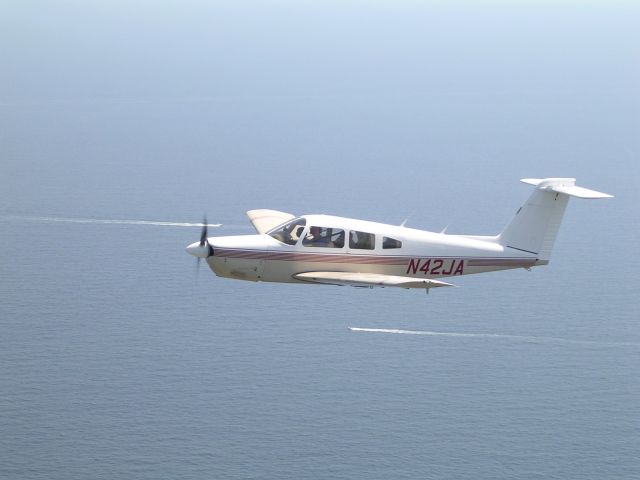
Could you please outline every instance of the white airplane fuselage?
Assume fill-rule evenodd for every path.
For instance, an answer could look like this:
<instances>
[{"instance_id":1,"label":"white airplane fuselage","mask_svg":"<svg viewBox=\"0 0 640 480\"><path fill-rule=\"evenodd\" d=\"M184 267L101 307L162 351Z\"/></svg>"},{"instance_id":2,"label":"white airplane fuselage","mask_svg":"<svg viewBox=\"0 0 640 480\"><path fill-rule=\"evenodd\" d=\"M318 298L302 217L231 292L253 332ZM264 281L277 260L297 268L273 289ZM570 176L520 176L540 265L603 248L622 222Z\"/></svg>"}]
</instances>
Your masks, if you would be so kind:
<instances>
[{"instance_id":1,"label":"white airplane fuselage","mask_svg":"<svg viewBox=\"0 0 640 480\"><path fill-rule=\"evenodd\" d=\"M206 226L202 232L200 241L188 246L187 251L200 259L204 258L216 275L240 280L291 283L312 283L368 287L433 288L453 285L437 279L509 269L547 265L570 197L593 199L612 197L610 195L576 186L573 178L522 179L537 188L501 233L494 236L450 235L355 219L325 215L296 216L273 210L253 210L246 213L259 234L252 235L208 237Z\"/></svg>"},{"instance_id":2,"label":"white airplane fuselage","mask_svg":"<svg viewBox=\"0 0 640 480\"><path fill-rule=\"evenodd\" d=\"M296 278L297 274L322 270L339 272L370 273L426 279L463 275L515 268L525 268L548 263L537 259L535 255L522 252L497 244L494 237L472 237L431 232L378 223L325 215L307 215L299 218L306 220L305 229L293 245L285 244L266 234L219 237L213 237L208 240L214 254L206 259L209 265L218 276L243 280L294 283L307 283ZM352 231L361 231L373 234L375 239L373 249L351 249L346 241L342 247L303 245L303 240L312 226L326 227L343 230L347 239ZM383 248L382 239L386 237L400 241L402 246L398 248Z\"/></svg>"}]
</instances>

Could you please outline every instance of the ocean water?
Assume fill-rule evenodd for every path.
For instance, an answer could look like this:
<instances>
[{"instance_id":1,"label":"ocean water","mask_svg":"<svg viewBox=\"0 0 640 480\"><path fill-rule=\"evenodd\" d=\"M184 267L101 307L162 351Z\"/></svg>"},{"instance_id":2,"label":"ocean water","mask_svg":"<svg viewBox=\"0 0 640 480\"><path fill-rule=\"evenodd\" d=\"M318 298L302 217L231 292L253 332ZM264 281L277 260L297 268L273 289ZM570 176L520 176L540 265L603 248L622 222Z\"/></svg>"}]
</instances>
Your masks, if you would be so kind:
<instances>
[{"instance_id":1,"label":"ocean water","mask_svg":"<svg viewBox=\"0 0 640 480\"><path fill-rule=\"evenodd\" d=\"M25 127L4 125L13 154L4 165L2 232L1 335L0 470L5 478L524 478L637 478L639 471L640 341L636 244L637 164L618 149L618 172L607 171L596 153L571 165L519 159L510 152L473 166L463 150L456 161L405 151L406 165L397 165L395 134L377 138L366 124L355 137L375 139L367 143L329 139L344 128L316 133L310 119L326 104L274 101L296 144L250 145L245 135L270 136L265 116L270 105L228 104L224 116L239 106L250 118L247 129L230 136L204 135L195 153L170 136L136 135L136 126L149 117L162 118L158 130L210 127L210 105L152 105L133 109L117 104L15 107L7 117L20 117L34 135L28 143L14 141ZM216 278L204 267L196 278L195 263L183 248L199 236L198 228L54 221L41 217L196 222L205 211L211 221L224 223L219 234L252 233L243 210L263 207L344 214L398 223L411 214L410 225L437 230L450 222L449 231L491 233L505 223L530 192L517 178L574 173L583 185L616 194L615 200L571 201L550 267L456 278L461 288L434 292L247 283ZM186 109L197 116L185 127ZM78 129L81 141L64 133ZM394 168L378 161L388 155ZM127 131L132 144L120 141ZM489 148L508 148L496 141Z\"/></svg>"},{"instance_id":2,"label":"ocean water","mask_svg":"<svg viewBox=\"0 0 640 480\"><path fill-rule=\"evenodd\" d=\"M330 76L327 90L313 91L309 77L294 77L293 94L250 91L246 77L235 93L163 95L174 83L149 84L150 95L35 94L27 81L23 97L6 89L0 115L0 478L23 479L150 478L299 479L533 479L634 479L640 477L640 349L638 256L639 100L637 86L607 84L612 77L585 77L582 83L536 83L521 71L510 88L490 88L486 69L478 87L434 81L415 91L396 87L388 75L360 92ZM199 227L156 225L160 223L198 223L205 213L219 235L253 233L243 212L252 208L273 208L294 213L328 213L412 226L451 233L496 234L531 192L519 177L576 176L580 185L616 195L609 201L571 200L549 267L455 278L459 288L431 292L242 282L217 278L205 266L198 271L183 247L199 238ZM612 62L609 52L595 51L589 61ZM475 69L466 56L457 67L462 73ZM411 62L395 57L395 68ZM145 79L129 79L141 89Z\"/></svg>"}]
</instances>

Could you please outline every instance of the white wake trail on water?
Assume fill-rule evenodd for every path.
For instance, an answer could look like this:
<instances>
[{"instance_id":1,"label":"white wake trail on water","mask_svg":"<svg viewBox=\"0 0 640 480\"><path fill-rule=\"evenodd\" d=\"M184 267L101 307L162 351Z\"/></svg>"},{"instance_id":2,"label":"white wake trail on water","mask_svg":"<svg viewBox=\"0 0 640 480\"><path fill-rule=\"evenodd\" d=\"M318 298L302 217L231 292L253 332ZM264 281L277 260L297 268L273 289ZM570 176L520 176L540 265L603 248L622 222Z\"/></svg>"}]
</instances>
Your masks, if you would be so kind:
<instances>
[{"instance_id":1,"label":"white wake trail on water","mask_svg":"<svg viewBox=\"0 0 640 480\"><path fill-rule=\"evenodd\" d=\"M19 220L37 222L57 222L66 223L89 224L142 225L161 226L184 227L202 227L206 224L200 223L173 222L146 220L111 219L81 218L51 217L21 216L15 215L7 215L2 217L11 220ZM208 223L206 227L219 227L223 224L212 224Z\"/></svg>"},{"instance_id":2,"label":"white wake trail on water","mask_svg":"<svg viewBox=\"0 0 640 480\"><path fill-rule=\"evenodd\" d=\"M586 340L558 338L559 337L545 337L518 335L481 333L446 332L394 329L352 327L348 327L350 331L355 332L368 333L416 335L444 337L467 338L501 339L534 343L549 343L590 345L599 346L627 346L640 347L640 343L632 342L605 342Z\"/></svg>"}]
</instances>

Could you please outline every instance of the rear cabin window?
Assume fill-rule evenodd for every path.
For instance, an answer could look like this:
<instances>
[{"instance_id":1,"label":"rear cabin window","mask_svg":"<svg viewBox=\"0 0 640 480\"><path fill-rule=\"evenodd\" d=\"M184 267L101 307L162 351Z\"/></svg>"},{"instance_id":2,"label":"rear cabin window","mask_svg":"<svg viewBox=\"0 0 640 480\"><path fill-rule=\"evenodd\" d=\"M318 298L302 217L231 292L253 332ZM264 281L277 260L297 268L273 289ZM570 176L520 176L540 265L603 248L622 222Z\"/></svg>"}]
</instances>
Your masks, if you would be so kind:
<instances>
[{"instance_id":1,"label":"rear cabin window","mask_svg":"<svg viewBox=\"0 0 640 480\"><path fill-rule=\"evenodd\" d=\"M269 235L280 242L290 245L295 245L302 233L306 224L306 220L303 218L298 218L287 223L283 226L269 232Z\"/></svg>"},{"instance_id":2,"label":"rear cabin window","mask_svg":"<svg viewBox=\"0 0 640 480\"><path fill-rule=\"evenodd\" d=\"M401 248L403 243L399 240L393 238L387 237L383 237L383 249L390 249Z\"/></svg>"},{"instance_id":3,"label":"rear cabin window","mask_svg":"<svg viewBox=\"0 0 640 480\"><path fill-rule=\"evenodd\" d=\"M311 226L305 237L303 238L302 245L306 247L338 248L344 248L345 234L344 230L340 229L315 226Z\"/></svg>"},{"instance_id":4,"label":"rear cabin window","mask_svg":"<svg viewBox=\"0 0 640 480\"><path fill-rule=\"evenodd\" d=\"M363 232L357 231L351 231L349 237L349 249L358 249L373 250L375 247L375 235L370 233Z\"/></svg>"}]
</instances>

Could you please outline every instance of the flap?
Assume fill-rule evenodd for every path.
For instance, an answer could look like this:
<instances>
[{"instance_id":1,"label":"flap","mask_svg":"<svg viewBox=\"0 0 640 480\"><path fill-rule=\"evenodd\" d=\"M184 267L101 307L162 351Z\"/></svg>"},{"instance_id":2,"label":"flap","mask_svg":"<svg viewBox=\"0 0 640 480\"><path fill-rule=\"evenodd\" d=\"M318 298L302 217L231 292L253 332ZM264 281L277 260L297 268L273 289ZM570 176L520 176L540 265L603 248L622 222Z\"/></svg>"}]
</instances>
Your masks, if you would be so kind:
<instances>
[{"instance_id":1,"label":"flap","mask_svg":"<svg viewBox=\"0 0 640 480\"><path fill-rule=\"evenodd\" d=\"M453 284L431 279L420 279L409 277L387 275L385 274L344 272L307 272L293 275L295 279L316 283L336 285L347 285L359 287L388 287L411 288L421 288L425 289L448 286L454 286Z\"/></svg>"},{"instance_id":2,"label":"flap","mask_svg":"<svg viewBox=\"0 0 640 480\"><path fill-rule=\"evenodd\" d=\"M291 214L279 211L266 209L257 209L248 211L246 213L249 219L259 234L264 233L296 217Z\"/></svg>"}]
</instances>

